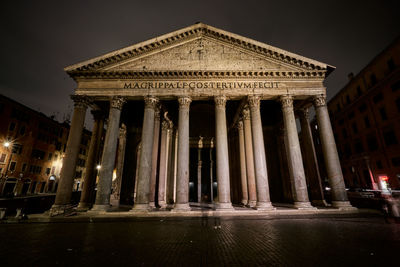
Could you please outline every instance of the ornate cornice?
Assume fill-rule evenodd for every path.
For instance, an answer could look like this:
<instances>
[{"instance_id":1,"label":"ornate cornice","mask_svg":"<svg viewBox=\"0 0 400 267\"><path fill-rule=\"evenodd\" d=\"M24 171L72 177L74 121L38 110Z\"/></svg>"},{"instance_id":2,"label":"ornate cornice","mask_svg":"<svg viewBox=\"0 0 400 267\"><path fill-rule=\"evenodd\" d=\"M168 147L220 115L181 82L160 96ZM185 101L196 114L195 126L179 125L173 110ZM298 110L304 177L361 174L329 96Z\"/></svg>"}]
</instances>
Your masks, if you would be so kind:
<instances>
[{"instance_id":1,"label":"ornate cornice","mask_svg":"<svg viewBox=\"0 0 400 267\"><path fill-rule=\"evenodd\" d=\"M126 101L127 100L123 97L119 96L115 96L111 99L110 103L110 107L113 108L121 110L123 106Z\"/></svg>"},{"instance_id":2,"label":"ornate cornice","mask_svg":"<svg viewBox=\"0 0 400 267\"><path fill-rule=\"evenodd\" d=\"M163 47L171 46L184 40L205 37L213 39L259 54L276 61L280 61L293 66L315 71L333 69L332 67L320 62L297 55L241 36L218 29L204 24L200 23L172 33L157 37L151 40L134 45L85 62L68 67L65 70L71 75L75 71L91 71L100 69L110 65L159 50Z\"/></svg>"},{"instance_id":3,"label":"ornate cornice","mask_svg":"<svg viewBox=\"0 0 400 267\"><path fill-rule=\"evenodd\" d=\"M91 103L90 99L87 97L83 95L72 95L70 96L74 103L74 107L79 108L87 108Z\"/></svg>"},{"instance_id":4,"label":"ornate cornice","mask_svg":"<svg viewBox=\"0 0 400 267\"><path fill-rule=\"evenodd\" d=\"M292 108L293 110L293 97L290 95L285 95L280 97L280 101L282 105L283 110L284 109L288 108Z\"/></svg>"},{"instance_id":5,"label":"ornate cornice","mask_svg":"<svg viewBox=\"0 0 400 267\"><path fill-rule=\"evenodd\" d=\"M191 98L187 96L182 96L184 97L179 97L178 100L179 104L179 108L189 108L191 102L192 102Z\"/></svg>"},{"instance_id":6,"label":"ornate cornice","mask_svg":"<svg viewBox=\"0 0 400 267\"><path fill-rule=\"evenodd\" d=\"M314 100L314 106L317 107L326 106L326 97L323 95L318 95L320 96L315 96L313 100Z\"/></svg>"},{"instance_id":7,"label":"ornate cornice","mask_svg":"<svg viewBox=\"0 0 400 267\"><path fill-rule=\"evenodd\" d=\"M249 108L247 105L243 108L242 113L243 120L250 120L251 117Z\"/></svg>"},{"instance_id":8,"label":"ornate cornice","mask_svg":"<svg viewBox=\"0 0 400 267\"><path fill-rule=\"evenodd\" d=\"M260 96L254 95L252 96L248 96L248 103L250 108L252 109L254 108L259 109L260 107Z\"/></svg>"},{"instance_id":9,"label":"ornate cornice","mask_svg":"<svg viewBox=\"0 0 400 267\"><path fill-rule=\"evenodd\" d=\"M215 104L217 108L225 108L226 104L226 97L224 96L216 96L214 99Z\"/></svg>"},{"instance_id":10,"label":"ornate cornice","mask_svg":"<svg viewBox=\"0 0 400 267\"><path fill-rule=\"evenodd\" d=\"M302 72L294 71L193 71L171 70L169 71L75 71L69 72L70 76L77 79L81 78L90 79L105 79L109 78L128 79L165 78L199 78L197 79L206 78L241 78L245 77L254 78L263 78L286 79L324 78L327 71L306 71Z\"/></svg>"},{"instance_id":11,"label":"ornate cornice","mask_svg":"<svg viewBox=\"0 0 400 267\"><path fill-rule=\"evenodd\" d=\"M159 102L158 98L151 96L146 96L145 98L144 96L145 108L150 108L156 110L157 106Z\"/></svg>"}]
</instances>

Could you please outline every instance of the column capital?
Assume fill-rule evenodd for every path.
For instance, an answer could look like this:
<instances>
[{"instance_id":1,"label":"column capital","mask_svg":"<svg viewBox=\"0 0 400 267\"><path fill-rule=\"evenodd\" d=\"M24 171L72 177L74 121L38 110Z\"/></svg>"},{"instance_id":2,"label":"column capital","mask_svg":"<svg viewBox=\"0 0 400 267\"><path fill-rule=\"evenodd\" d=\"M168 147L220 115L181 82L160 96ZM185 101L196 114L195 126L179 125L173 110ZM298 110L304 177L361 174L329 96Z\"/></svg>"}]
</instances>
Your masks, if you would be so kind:
<instances>
[{"instance_id":1,"label":"column capital","mask_svg":"<svg viewBox=\"0 0 400 267\"><path fill-rule=\"evenodd\" d=\"M256 95L250 95L252 96L248 96L248 103L250 108L255 108L259 109L260 107L260 96Z\"/></svg>"},{"instance_id":2,"label":"column capital","mask_svg":"<svg viewBox=\"0 0 400 267\"><path fill-rule=\"evenodd\" d=\"M243 120L241 119L237 122L236 127L239 131L243 130Z\"/></svg>"},{"instance_id":3,"label":"column capital","mask_svg":"<svg viewBox=\"0 0 400 267\"><path fill-rule=\"evenodd\" d=\"M87 108L90 103L90 99L86 96L82 95L70 95L71 98L74 102L74 107L83 108Z\"/></svg>"},{"instance_id":4,"label":"column capital","mask_svg":"<svg viewBox=\"0 0 400 267\"><path fill-rule=\"evenodd\" d=\"M155 120L158 120L159 122L160 118L160 109L161 111L160 106L159 104L156 104L155 108L155 112L154 117L155 115Z\"/></svg>"},{"instance_id":5,"label":"column capital","mask_svg":"<svg viewBox=\"0 0 400 267\"><path fill-rule=\"evenodd\" d=\"M216 107L223 108L225 108L226 104L226 97L224 96L216 96L214 99L214 100Z\"/></svg>"},{"instance_id":6,"label":"column capital","mask_svg":"<svg viewBox=\"0 0 400 267\"><path fill-rule=\"evenodd\" d=\"M198 148L203 148L203 141L204 137L200 136L199 135Z\"/></svg>"},{"instance_id":7,"label":"column capital","mask_svg":"<svg viewBox=\"0 0 400 267\"><path fill-rule=\"evenodd\" d=\"M158 102L158 98L151 96L146 96L145 98L144 96L145 108L145 109L148 108L156 110Z\"/></svg>"},{"instance_id":8,"label":"column capital","mask_svg":"<svg viewBox=\"0 0 400 267\"><path fill-rule=\"evenodd\" d=\"M121 127L119 129L119 138L121 138L125 136L127 131L126 126L125 124L121 124Z\"/></svg>"},{"instance_id":9,"label":"column capital","mask_svg":"<svg viewBox=\"0 0 400 267\"><path fill-rule=\"evenodd\" d=\"M251 117L249 108L247 105L243 108L242 113L243 120L250 120L250 116Z\"/></svg>"},{"instance_id":10,"label":"column capital","mask_svg":"<svg viewBox=\"0 0 400 267\"><path fill-rule=\"evenodd\" d=\"M162 130L166 130L170 129L170 123L165 120L163 120L162 123Z\"/></svg>"},{"instance_id":11,"label":"column capital","mask_svg":"<svg viewBox=\"0 0 400 267\"><path fill-rule=\"evenodd\" d=\"M316 107L326 106L326 97L323 95L317 95L319 96L314 96L313 100L315 108Z\"/></svg>"},{"instance_id":12,"label":"column capital","mask_svg":"<svg viewBox=\"0 0 400 267\"><path fill-rule=\"evenodd\" d=\"M190 104L192 101L192 99L190 97L186 96L182 96L178 98L179 106L181 108L189 108Z\"/></svg>"},{"instance_id":13,"label":"column capital","mask_svg":"<svg viewBox=\"0 0 400 267\"><path fill-rule=\"evenodd\" d=\"M282 96L281 96L279 100L280 100L283 109L289 108L293 109L293 97L290 95L284 95Z\"/></svg>"},{"instance_id":14,"label":"column capital","mask_svg":"<svg viewBox=\"0 0 400 267\"><path fill-rule=\"evenodd\" d=\"M110 104L110 108L113 108L121 110L123 106L126 101L127 100L123 97L119 96L115 96L111 99Z\"/></svg>"}]
</instances>

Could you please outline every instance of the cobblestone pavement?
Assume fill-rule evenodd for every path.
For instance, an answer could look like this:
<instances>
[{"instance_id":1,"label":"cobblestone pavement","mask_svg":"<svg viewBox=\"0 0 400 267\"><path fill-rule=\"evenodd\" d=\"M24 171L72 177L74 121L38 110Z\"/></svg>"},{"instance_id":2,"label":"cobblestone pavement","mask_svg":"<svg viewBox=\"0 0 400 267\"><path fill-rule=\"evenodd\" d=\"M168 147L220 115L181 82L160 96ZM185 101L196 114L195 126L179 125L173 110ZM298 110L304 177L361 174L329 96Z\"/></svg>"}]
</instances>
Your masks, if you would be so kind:
<instances>
[{"instance_id":1,"label":"cobblestone pavement","mask_svg":"<svg viewBox=\"0 0 400 267\"><path fill-rule=\"evenodd\" d=\"M301 218L243 218L239 217L207 218L178 218L136 219L87 223L78 222L56 223L0 224L0 266L142 266L386 266L399 266L400 253L400 224L393 223L388 224L380 217L315 218L310 216Z\"/></svg>"}]
</instances>

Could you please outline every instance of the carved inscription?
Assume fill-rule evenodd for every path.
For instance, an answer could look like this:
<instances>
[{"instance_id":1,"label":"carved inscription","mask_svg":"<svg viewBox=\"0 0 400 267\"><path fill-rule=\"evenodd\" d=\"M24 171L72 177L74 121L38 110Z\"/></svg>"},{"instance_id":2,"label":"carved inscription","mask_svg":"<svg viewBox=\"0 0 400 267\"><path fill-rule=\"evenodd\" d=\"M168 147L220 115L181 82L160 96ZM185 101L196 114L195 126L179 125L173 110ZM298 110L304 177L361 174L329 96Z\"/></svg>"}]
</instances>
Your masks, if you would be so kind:
<instances>
[{"instance_id":1,"label":"carved inscription","mask_svg":"<svg viewBox=\"0 0 400 267\"><path fill-rule=\"evenodd\" d=\"M182 81L165 81L161 82L147 81L143 81L141 82L125 82L123 86L124 89L258 89L279 88L281 84L278 82L269 81L259 82L211 82L194 81L190 82Z\"/></svg>"}]
</instances>

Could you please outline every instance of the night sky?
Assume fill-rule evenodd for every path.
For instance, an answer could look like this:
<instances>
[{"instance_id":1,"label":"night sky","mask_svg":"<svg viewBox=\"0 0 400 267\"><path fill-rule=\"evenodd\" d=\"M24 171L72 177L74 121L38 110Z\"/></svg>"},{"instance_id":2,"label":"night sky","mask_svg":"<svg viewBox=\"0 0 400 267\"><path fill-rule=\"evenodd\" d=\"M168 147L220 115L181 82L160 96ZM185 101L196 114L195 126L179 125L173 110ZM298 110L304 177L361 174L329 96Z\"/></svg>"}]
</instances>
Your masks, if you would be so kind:
<instances>
[{"instance_id":1,"label":"night sky","mask_svg":"<svg viewBox=\"0 0 400 267\"><path fill-rule=\"evenodd\" d=\"M294 1L270 0L258 1L245 0L235 1L192 1L188 0L176 1L169 0L157 1L83 1L79 0L59 1L37 1L7 1L2 3L1 12L1 58L0 93L48 115L55 115L60 122L66 114L72 110L73 104L69 97L75 87L75 82L63 71L64 67L191 25L199 21L313 59L332 65L337 68L326 80L329 99L348 82L347 73L357 73L400 34L400 1L321 1Z\"/></svg>"}]
</instances>

